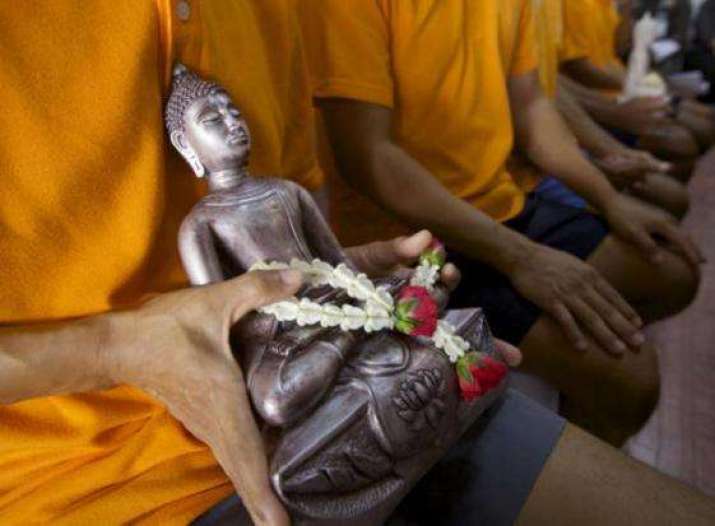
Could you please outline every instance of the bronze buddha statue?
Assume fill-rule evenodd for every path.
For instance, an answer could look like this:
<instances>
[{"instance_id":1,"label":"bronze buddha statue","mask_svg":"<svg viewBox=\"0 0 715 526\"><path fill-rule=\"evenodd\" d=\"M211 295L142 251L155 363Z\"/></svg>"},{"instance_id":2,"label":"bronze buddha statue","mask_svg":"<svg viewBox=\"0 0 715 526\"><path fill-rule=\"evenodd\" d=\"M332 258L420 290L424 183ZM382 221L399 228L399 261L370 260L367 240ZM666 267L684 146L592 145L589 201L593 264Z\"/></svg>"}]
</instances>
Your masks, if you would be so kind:
<instances>
[{"instance_id":1,"label":"bronze buddha statue","mask_svg":"<svg viewBox=\"0 0 715 526\"><path fill-rule=\"evenodd\" d=\"M241 321L235 331L236 356L244 371L252 403L269 432L279 437L270 457L271 477L274 488L297 523L342 524L374 524L382 522L420 478L499 395L505 383L472 402L462 401L453 364L429 339L412 337L387 330L370 333L280 322L270 315L256 312ZM260 261L321 260L333 265L344 264L353 267L308 191L287 180L252 177L247 169L251 140L245 120L223 88L177 65L165 118L171 141L199 177L207 177L209 191L186 218L179 233L179 247L184 266L192 285L202 285L238 276ZM443 315L476 350L494 356L493 342L483 315L479 309L448 311ZM319 303L328 301L339 304L352 301L343 291L324 287L304 287L300 295ZM394 276L380 281L394 294L407 283L404 277ZM442 287L441 311L446 304L446 292Z\"/></svg>"}]
</instances>

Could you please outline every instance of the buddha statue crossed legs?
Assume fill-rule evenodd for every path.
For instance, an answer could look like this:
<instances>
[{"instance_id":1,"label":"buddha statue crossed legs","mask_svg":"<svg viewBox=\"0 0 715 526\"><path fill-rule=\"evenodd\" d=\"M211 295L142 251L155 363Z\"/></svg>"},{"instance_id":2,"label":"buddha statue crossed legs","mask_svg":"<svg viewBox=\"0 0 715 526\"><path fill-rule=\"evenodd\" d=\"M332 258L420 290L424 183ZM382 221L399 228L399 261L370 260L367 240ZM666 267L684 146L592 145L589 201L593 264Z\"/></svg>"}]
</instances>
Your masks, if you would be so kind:
<instances>
[{"instance_id":1,"label":"buddha statue crossed legs","mask_svg":"<svg viewBox=\"0 0 715 526\"><path fill-rule=\"evenodd\" d=\"M375 524L384 519L417 481L433 465L499 394L505 383L469 404L461 399L453 364L429 339L413 337L387 330L369 333L282 322L265 313L254 313L242 321L234 332L237 358L242 365L253 406L267 425L266 431L279 437L270 459L272 481L275 489L298 523ZM192 285L203 285L239 276L258 262L320 259L328 264L353 267L308 192L290 181L252 177L247 170L251 139L245 120L223 87L202 79L182 66L177 66L165 117L171 141L198 176L208 178L209 193L194 207L182 225L178 240L181 256ZM447 312L444 317L474 349L493 355L493 344L484 317L478 309ZM340 305L354 301L343 291L324 286L305 287L300 296L320 304L327 302ZM380 281L394 295L408 282L403 276L393 276ZM442 286L439 302L443 311L447 296Z\"/></svg>"}]
</instances>

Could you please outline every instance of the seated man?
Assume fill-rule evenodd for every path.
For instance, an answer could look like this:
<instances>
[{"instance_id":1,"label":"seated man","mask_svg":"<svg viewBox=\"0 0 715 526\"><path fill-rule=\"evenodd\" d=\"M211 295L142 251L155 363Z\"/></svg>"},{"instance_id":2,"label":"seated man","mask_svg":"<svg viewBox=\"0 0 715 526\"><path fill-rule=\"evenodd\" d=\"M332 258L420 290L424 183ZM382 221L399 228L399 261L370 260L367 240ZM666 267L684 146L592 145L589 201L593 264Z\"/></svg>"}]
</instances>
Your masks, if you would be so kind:
<instances>
[{"instance_id":1,"label":"seated man","mask_svg":"<svg viewBox=\"0 0 715 526\"><path fill-rule=\"evenodd\" d=\"M283 10L283 1L219 2L150 2L135 0L124 2L92 2L79 7L59 2L0 4L0 79L4 99L0 137L0 175L5 186L0 196L0 324L0 524L185 524L238 487L259 524L286 523L286 516L269 486L265 456L238 369L227 344L227 328L245 312L294 292L300 282L291 274L254 275L214 287L163 294L147 304L143 299L187 286L176 247L179 224L202 193L182 159L171 153L163 126L164 90L174 60L208 71L231 89L253 125L256 147L250 163L262 172L286 177L316 191L322 180L310 135L300 131L311 122L312 114L306 74L292 62L299 38L298 23Z\"/></svg>"},{"instance_id":2,"label":"seated man","mask_svg":"<svg viewBox=\"0 0 715 526\"><path fill-rule=\"evenodd\" d=\"M614 186L666 210L676 217L683 218L689 205L687 188L667 175L671 168L671 164L660 161L647 152L630 148L618 141L591 118L570 93L568 87L559 85L559 68L563 31L562 0L543 0L537 3L536 24L537 48L539 52L539 76L544 93L553 101L581 147L607 176ZM576 206L583 206L587 204L552 178L545 178L535 190L543 196L548 196ZM539 171L522 159L517 159L512 168L516 178L534 177L534 171Z\"/></svg>"},{"instance_id":3,"label":"seated man","mask_svg":"<svg viewBox=\"0 0 715 526\"><path fill-rule=\"evenodd\" d=\"M685 100L675 107L665 98L641 97L619 104L617 97L625 87L626 69L616 52L618 33L630 35L632 28L626 17L622 20L612 0L564 0L564 41L562 49L562 69L572 82L567 83L572 93L599 122L620 131L633 135L640 146L663 158L677 162L679 174L686 180L692 170L692 162L698 153L698 142L703 149L711 144L714 130L713 116L708 117L709 109L693 101ZM630 4L626 2L622 9L628 10Z\"/></svg>"},{"instance_id":4,"label":"seated man","mask_svg":"<svg viewBox=\"0 0 715 526\"><path fill-rule=\"evenodd\" d=\"M308 100L301 104L302 69L282 59L299 56L294 26L279 0L258 0L243 4L168 2L89 3L75 10L57 2L0 6L0 49L5 67L1 72L4 100L0 153L5 190L0 196L0 241L2 288L0 303L0 519L3 524L185 524L238 488L256 524L287 525L288 518L269 486L263 445L247 401L243 377L228 348L228 328L248 311L296 292L300 276L276 273L252 274L231 282L196 289L168 292L185 284L176 256L177 225L198 197L182 160L170 154L162 130L163 87L172 62L177 59L197 67L202 64L241 100L257 137L253 165L289 177L315 189L320 182L308 134L295 132L294 124L311 122ZM529 514L572 512L554 499L565 495L589 514L597 511L592 490L607 470L623 481L598 498L622 517L624 510L614 508L636 475L661 497L650 510L675 522L713 515L706 499L644 468L638 467L583 433L541 414L541 436L532 439L530 474L539 474L556 440L557 447L528 503ZM365 271L379 273L398 263L407 263L431 240L426 233L391 243L376 243L350 254ZM591 479L566 495L558 485L571 465ZM573 448L604 454L590 469L574 463ZM510 421L519 424L530 405L517 405ZM527 477L516 494L531 492ZM670 497L683 505L663 507ZM634 511L643 502L633 497Z\"/></svg>"},{"instance_id":5,"label":"seated man","mask_svg":"<svg viewBox=\"0 0 715 526\"><path fill-rule=\"evenodd\" d=\"M405 3L398 0L359 3L336 0L313 0L300 3L305 35L314 78L314 93L323 114L339 170L351 183L405 223L431 229L453 249L464 273L462 301L484 307L496 335L523 347L526 369L544 377L564 394L564 411L570 419L614 444L621 444L648 419L657 399L659 379L655 350L645 342L640 324L668 316L688 306L698 288L698 251L669 215L617 192L600 171L586 160L539 85L533 48L532 1L504 0ZM560 179L599 211L601 216L526 194L504 166L515 139L522 153L543 171ZM359 214L353 222L365 223Z\"/></svg>"}]
</instances>

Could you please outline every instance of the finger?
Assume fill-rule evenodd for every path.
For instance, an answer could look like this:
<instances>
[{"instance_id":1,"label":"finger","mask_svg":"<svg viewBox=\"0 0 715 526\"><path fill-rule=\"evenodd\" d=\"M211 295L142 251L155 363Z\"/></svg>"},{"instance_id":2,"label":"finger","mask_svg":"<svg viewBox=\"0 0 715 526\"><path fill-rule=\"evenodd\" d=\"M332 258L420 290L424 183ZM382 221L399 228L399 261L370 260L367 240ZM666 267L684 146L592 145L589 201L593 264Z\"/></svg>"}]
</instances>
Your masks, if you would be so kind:
<instances>
[{"instance_id":1,"label":"finger","mask_svg":"<svg viewBox=\"0 0 715 526\"><path fill-rule=\"evenodd\" d=\"M389 272L398 265L399 261L394 250L394 243L406 238L401 237L391 241L379 241L359 246L346 249L346 254L358 270L370 276L379 276Z\"/></svg>"},{"instance_id":2,"label":"finger","mask_svg":"<svg viewBox=\"0 0 715 526\"><path fill-rule=\"evenodd\" d=\"M658 233L668 242L681 252L686 259L693 267L697 268L706 261L700 249L695 243L690 236L677 227L668 223L664 223L660 228Z\"/></svg>"},{"instance_id":3,"label":"finger","mask_svg":"<svg viewBox=\"0 0 715 526\"><path fill-rule=\"evenodd\" d=\"M666 173L670 171L673 167L672 163L665 162L658 159L654 156L648 152L638 152L646 165L650 170L655 171L662 173Z\"/></svg>"},{"instance_id":4,"label":"finger","mask_svg":"<svg viewBox=\"0 0 715 526\"><path fill-rule=\"evenodd\" d=\"M264 306L273 303L289 298L298 291L303 282L302 274L295 270L284 270L280 271L253 271L219 285L222 289L232 324L237 322L246 313Z\"/></svg>"},{"instance_id":5,"label":"finger","mask_svg":"<svg viewBox=\"0 0 715 526\"><path fill-rule=\"evenodd\" d=\"M433 236L429 230L422 230L406 238L399 238L393 241L394 251L399 264L406 265L414 263L424 251L428 249L433 240Z\"/></svg>"},{"instance_id":6,"label":"finger","mask_svg":"<svg viewBox=\"0 0 715 526\"><path fill-rule=\"evenodd\" d=\"M377 277L389 273L397 267L403 265L411 265L418 259L422 252L428 248L432 240L432 234L425 229L409 237L399 237L389 241L380 241L347 249L346 252L351 260L359 270L370 276Z\"/></svg>"},{"instance_id":7,"label":"finger","mask_svg":"<svg viewBox=\"0 0 715 526\"><path fill-rule=\"evenodd\" d=\"M653 263L662 263L663 255L660 247L647 231L643 229L635 229L631 234L631 238L630 240L638 249L642 251L646 258Z\"/></svg>"},{"instance_id":8,"label":"finger","mask_svg":"<svg viewBox=\"0 0 715 526\"><path fill-rule=\"evenodd\" d=\"M639 327L623 315L616 306L603 296L594 288L586 291L585 300L597 314L599 314L608 326L624 343L634 348L640 348L645 342L645 336L639 331Z\"/></svg>"},{"instance_id":9,"label":"finger","mask_svg":"<svg viewBox=\"0 0 715 526\"><path fill-rule=\"evenodd\" d=\"M617 355L622 355L627 349L626 344L608 327L603 318L606 313L600 313L594 310L585 300L580 297L571 297L568 301L568 306L571 310L581 326L588 331L595 341L608 352Z\"/></svg>"},{"instance_id":10,"label":"finger","mask_svg":"<svg viewBox=\"0 0 715 526\"><path fill-rule=\"evenodd\" d=\"M461 280L461 273L459 269L455 265L451 263L447 263L442 269L440 277L442 283L447 287L449 291L454 291L458 286Z\"/></svg>"},{"instance_id":11,"label":"finger","mask_svg":"<svg viewBox=\"0 0 715 526\"><path fill-rule=\"evenodd\" d=\"M584 351L588 349L588 342L584 334L579 327L575 319L566 306L562 303L557 303L549 312L561 326L567 337L572 343L577 350Z\"/></svg>"},{"instance_id":12,"label":"finger","mask_svg":"<svg viewBox=\"0 0 715 526\"><path fill-rule=\"evenodd\" d=\"M240 370L236 364L238 381L223 383L224 390L211 397L217 421L216 437L210 445L218 461L232 482L255 523L259 525L290 525L290 520L284 508L274 493L270 482L267 458L262 438L252 412L248 395Z\"/></svg>"},{"instance_id":13,"label":"finger","mask_svg":"<svg viewBox=\"0 0 715 526\"><path fill-rule=\"evenodd\" d=\"M643 327L644 323L642 319L638 313L623 296L604 279L600 278L595 281L594 285L597 291L609 301L613 305L629 320L636 325L639 329Z\"/></svg>"},{"instance_id":14,"label":"finger","mask_svg":"<svg viewBox=\"0 0 715 526\"><path fill-rule=\"evenodd\" d=\"M503 340L495 338L494 343L496 351L507 364L510 367L514 368L520 365L523 357L521 352L518 348Z\"/></svg>"}]
</instances>

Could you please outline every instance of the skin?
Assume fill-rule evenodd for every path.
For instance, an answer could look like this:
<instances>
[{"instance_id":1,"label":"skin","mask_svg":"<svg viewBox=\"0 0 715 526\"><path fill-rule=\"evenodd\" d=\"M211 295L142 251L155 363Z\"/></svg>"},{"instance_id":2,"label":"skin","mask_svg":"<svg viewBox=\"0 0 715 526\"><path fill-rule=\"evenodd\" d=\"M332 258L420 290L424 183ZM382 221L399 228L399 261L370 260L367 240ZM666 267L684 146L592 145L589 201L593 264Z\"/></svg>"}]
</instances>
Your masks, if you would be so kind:
<instances>
[{"instance_id":1,"label":"skin","mask_svg":"<svg viewBox=\"0 0 715 526\"><path fill-rule=\"evenodd\" d=\"M557 526L579 524L605 524L617 526L629 526L634 524L663 525L709 525L715 523L715 500L626 456L616 449L594 438L576 427L567 424L563 434L546 464L524 506L517 521L518 525L547 524Z\"/></svg>"},{"instance_id":2,"label":"skin","mask_svg":"<svg viewBox=\"0 0 715 526\"><path fill-rule=\"evenodd\" d=\"M553 354L576 357L585 351L611 363L619 363L612 357L636 356L646 342L640 330L644 318L651 320L683 308L682 291L688 302L697 287L698 266L701 260L698 250L668 214L618 192L601 172L583 157L576 142L552 105L541 92L536 72L508 79L517 143L534 164L561 180L585 198L608 220L614 233L589 262L585 263L567 254L535 243L496 222L446 190L432 175L392 139L392 110L377 105L341 99L319 100L339 168L348 181L407 224L429 229L459 251L493 266L510 279L516 290L543 310L546 329L526 337L523 348L528 365L530 353L537 357ZM632 280L636 301L631 307L618 290L618 286ZM558 388L570 388L574 401L588 388L569 385L553 373ZM596 382L601 380L595 366L586 365L579 371ZM604 429L591 426L592 430L617 441L626 432L609 433ZM401 188L412 188L410 200L401 199ZM628 422L613 425L631 431L635 424ZM649 269L647 276L659 279L643 279L642 269ZM650 361L654 361L654 351L645 351ZM638 426L643 423L639 413Z\"/></svg>"},{"instance_id":3,"label":"skin","mask_svg":"<svg viewBox=\"0 0 715 526\"><path fill-rule=\"evenodd\" d=\"M555 103L557 108L581 146L589 155L598 168L605 174L616 188L629 193L668 212L678 219L682 219L689 207L689 196L684 186L668 176L673 167L670 163L660 161L648 152L629 148L618 141L590 117L570 92L568 86L559 85Z\"/></svg>"},{"instance_id":4,"label":"skin","mask_svg":"<svg viewBox=\"0 0 715 526\"><path fill-rule=\"evenodd\" d=\"M207 444L241 496L256 524L289 525L288 516L270 487L265 447L250 406L243 375L234 358L229 343L230 328L245 314L257 308L293 295L301 285L300 273L287 272L253 272L223 283L164 294L134 309L88 317L81 320L0 328L0 403L9 404L36 397L83 392L130 384L140 388L158 400L199 439ZM413 236L347 249L359 269L372 275L386 274L400 267L413 264L432 241L430 232L421 232ZM512 367L521 361L520 351L503 342L497 342L502 356ZM452 289L459 280L459 272L452 264L443 268L442 281ZM191 385L203 385L202 389L185 389Z\"/></svg>"}]
</instances>

